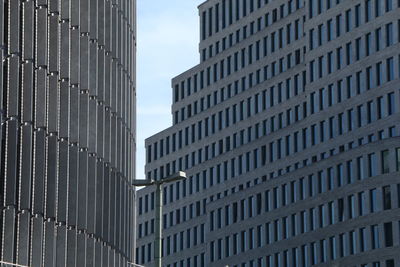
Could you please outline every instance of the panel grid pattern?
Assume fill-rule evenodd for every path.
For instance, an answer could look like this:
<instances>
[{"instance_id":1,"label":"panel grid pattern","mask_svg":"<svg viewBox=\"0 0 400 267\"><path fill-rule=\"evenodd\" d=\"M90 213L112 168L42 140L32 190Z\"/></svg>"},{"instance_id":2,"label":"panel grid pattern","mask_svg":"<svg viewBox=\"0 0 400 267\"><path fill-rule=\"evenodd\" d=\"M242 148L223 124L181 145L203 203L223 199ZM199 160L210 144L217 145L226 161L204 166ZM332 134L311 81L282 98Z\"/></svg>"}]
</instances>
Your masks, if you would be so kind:
<instances>
[{"instance_id":1,"label":"panel grid pattern","mask_svg":"<svg viewBox=\"0 0 400 267\"><path fill-rule=\"evenodd\" d=\"M0 258L4 261L30 266L126 266L134 257L134 215L133 210L134 192L130 185L135 174L136 126L136 87L135 65L136 39L136 0L0 0L0 142L1 167L0 172Z\"/></svg>"}]
</instances>

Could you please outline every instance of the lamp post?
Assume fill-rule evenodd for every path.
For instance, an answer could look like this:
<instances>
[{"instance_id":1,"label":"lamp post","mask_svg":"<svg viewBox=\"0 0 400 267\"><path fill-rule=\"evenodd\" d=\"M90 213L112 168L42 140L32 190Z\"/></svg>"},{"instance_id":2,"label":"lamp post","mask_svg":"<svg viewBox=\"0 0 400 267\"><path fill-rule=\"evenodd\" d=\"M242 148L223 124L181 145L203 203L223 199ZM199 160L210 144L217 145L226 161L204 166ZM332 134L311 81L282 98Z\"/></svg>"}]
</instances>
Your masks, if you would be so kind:
<instances>
[{"instance_id":1,"label":"lamp post","mask_svg":"<svg viewBox=\"0 0 400 267\"><path fill-rule=\"evenodd\" d=\"M160 180L134 180L132 184L134 186L149 186L154 185L156 186L155 199L155 206L156 204L155 213L155 251L154 249L155 257L155 267L162 267L161 249L162 231L162 208L163 204L162 199L162 185L165 183L169 183L177 181L186 179L186 172L180 171L176 173Z\"/></svg>"}]
</instances>

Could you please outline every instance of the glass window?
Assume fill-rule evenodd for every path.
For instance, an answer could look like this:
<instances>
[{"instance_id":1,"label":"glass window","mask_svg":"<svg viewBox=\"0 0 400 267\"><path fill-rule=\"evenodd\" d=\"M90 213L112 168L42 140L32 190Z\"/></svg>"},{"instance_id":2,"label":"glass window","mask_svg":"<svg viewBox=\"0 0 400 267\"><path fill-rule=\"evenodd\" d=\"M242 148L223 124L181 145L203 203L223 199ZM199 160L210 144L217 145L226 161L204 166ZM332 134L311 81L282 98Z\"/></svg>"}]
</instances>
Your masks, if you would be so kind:
<instances>
[{"instance_id":1,"label":"glass window","mask_svg":"<svg viewBox=\"0 0 400 267\"><path fill-rule=\"evenodd\" d=\"M390 173L388 172L390 171L389 164L389 150L385 150L381 152L381 162L382 174Z\"/></svg>"},{"instance_id":2,"label":"glass window","mask_svg":"<svg viewBox=\"0 0 400 267\"><path fill-rule=\"evenodd\" d=\"M387 24L386 25L386 46L390 46L393 45L394 41L393 32L393 24L391 23Z\"/></svg>"},{"instance_id":3,"label":"glass window","mask_svg":"<svg viewBox=\"0 0 400 267\"><path fill-rule=\"evenodd\" d=\"M365 22L369 22L371 18L372 10L372 0L366 0L365 3Z\"/></svg>"},{"instance_id":4,"label":"glass window","mask_svg":"<svg viewBox=\"0 0 400 267\"><path fill-rule=\"evenodd\" d=\"M397 148L396 151L396 161L397 163L396 166L397 164L396 168L397 166L396 170L399 171L400 171L400 148Z\"/></svg>"},{"instance_id":5,"label":"glass window","mask_svg":"<svg viewBox=\"0 0 400 267\"><path fill-rule=\"evenodd\" d=\"M376 249L380 248L379 237L379 232L378 225L372 225L371 228L371 245L372 249Z\"/></svg>"},{"instance_id":6,"label":"glass window","mask_svg":"<svg viewBox=\"0 0 400 267\"><path fill-rule=\"evenodd\" d=\"M374 153L372 153L368 155L368 161L369 173L369 177L376 176L377 174L377 165L376 154Z\"/></svg>"}]
</instances>

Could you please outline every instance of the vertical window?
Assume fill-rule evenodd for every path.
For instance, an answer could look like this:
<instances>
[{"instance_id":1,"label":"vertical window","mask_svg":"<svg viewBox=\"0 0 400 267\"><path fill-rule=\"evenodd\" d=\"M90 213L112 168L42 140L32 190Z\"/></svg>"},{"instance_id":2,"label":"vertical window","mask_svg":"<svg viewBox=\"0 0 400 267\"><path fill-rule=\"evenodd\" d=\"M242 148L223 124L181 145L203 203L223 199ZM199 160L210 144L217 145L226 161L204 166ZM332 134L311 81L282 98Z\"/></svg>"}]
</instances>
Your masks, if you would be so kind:
<instances>
[{"instance_id":1,"label":"vertical window","mask_svg":"<svg viewBox=\"0 0 400 267\"><path fill-rule=\"evenodd\" d=\"M355 27L359 27L361 23L361 8L360 4L359 4L355 6Z\"/></svg>"},{"instance_id":2,"label":"vertical window","mask_svg":"<svg viewBox=\"0 0 400 267\"><path fill-rule=\"evenodd\" d=\"M379 232L378 225L372 225L371 228L371 245L372 249L376 249L380 248L379 237Z\"/></svg>"},{"instance_id":3,"label":"vertical window","mask_svg":"<svg viewBox=\"0 0 400 267\"><path fill-rule=\"evenodd\" d=\"M396 151L396 166L397 164L396 169L398 171L400 171L400 148L397 148Z\"/></svg>"},{"instance_id":4,"label":"vertical window","mask_svg":"<svg viewBox=\"0 0 400 267\"><path fill-rule=\"evenodd\" d=\"M389 173L390 169L389 168L389 150L385 150L381 152L381 162L382 174L384 174Z\"/></svg>"},{"instance_id":5,"label":"vertical window","mask_svg":"<svg viewBox=\"0 0 400 267\"><path fill-rule=\"evenodd\" d=\"M376 176L377 174L377 165L376 154L374 153L372 153L368 155L368 163L369 173L369 177Z\"/></svg>"},{"instance_id":6,"label":"vertical window","mask_svg":"<svg viewBox=\"0 0 400 267\"><path fill-rule=\"evenodd\" d=\"M392 208L391 201L391 193L390 186L385 186L382 191L383 203L383 209L386 210L390 210Z\"/></svg>"},{"instance_id":7,"label":"vertical window","mask_svg":"<svg viewBox=\"0 0 400 267\"><path fill-rule=\"evenodd\" d=\"M386 77L388 82L393 80L394 78L394 64L392 56L391 58L386 59L386 73L387 77Z\"/></svg>"},{"instance_id":8,"label":"vertical window","mask_svg":"<svg viewBox=\"0 0 400 267\"><path fill-rule=\"evenodd\" d=\"M351 31L352 27L352 10L350 9L348 10L347 10L345 14L346 14L345 21L346 19L346 32L347 32Z\"/></svg>"},{"instance_id":9,"label":"vertical window","mask_svg":"<svg viewBox=\"0 0 400 267\"><path fill-rule=\"evenodd\" d=\"M386 23L385 29L386 27L386 45L387 47L393 45L394 43L393 28L393 24L391 23L387 24Z\"/></svg>"},{"instance_id":10,"label":"vertical window","mask_svg":"<svg viewBox=\"0 0 400 267\"><path fill-rule=\"evenodd\" d=\"M366 0L365 3L365 22L369 22L371 20L372 12L372 0Z\"/></svg>"}]
</instances>

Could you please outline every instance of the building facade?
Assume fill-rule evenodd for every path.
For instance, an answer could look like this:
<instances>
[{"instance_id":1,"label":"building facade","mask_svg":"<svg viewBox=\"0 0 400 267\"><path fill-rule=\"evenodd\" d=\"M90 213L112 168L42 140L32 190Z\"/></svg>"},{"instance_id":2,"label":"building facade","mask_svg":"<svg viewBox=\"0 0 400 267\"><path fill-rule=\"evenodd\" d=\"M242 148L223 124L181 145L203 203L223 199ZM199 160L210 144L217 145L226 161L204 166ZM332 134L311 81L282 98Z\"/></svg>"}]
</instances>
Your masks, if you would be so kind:
<instances>
[{"instance_id":1,"label":"building facade","mask_svg":"<svg viewBox=\"0 0 400 267\"><path fill-rule=\"evenodd\" d=\"M134 227L134 193L130 185L135 173L135 102L136 4L134 0L111 1L107 0L35 0L31 1L13 0L0 0L0 105L1 121L0 230L0 260L26 266L127 266L127 262L133 261Z\"/></svg>"},{"instance_id":2,"label":"building facade","mask_svg":"<svg viewBox=\"0 0 400 267\"><path fill-rule=\"evenodd\" d=\"M172 80L173 102L172 108L173 126L146 140L147 157L146 174L148 178L160 179L179 170L186 171L189 179L164 186L163 243L164 267L306 267L311 266L392 267L400 265L400 220L398 215L400 206L400 68L400 1L386 0L209 0L199 6L200 22L200 63ZM138 191L137 262L151 267L154 251L154 189L150 187Z\"/></svg>"}]
</instances>

